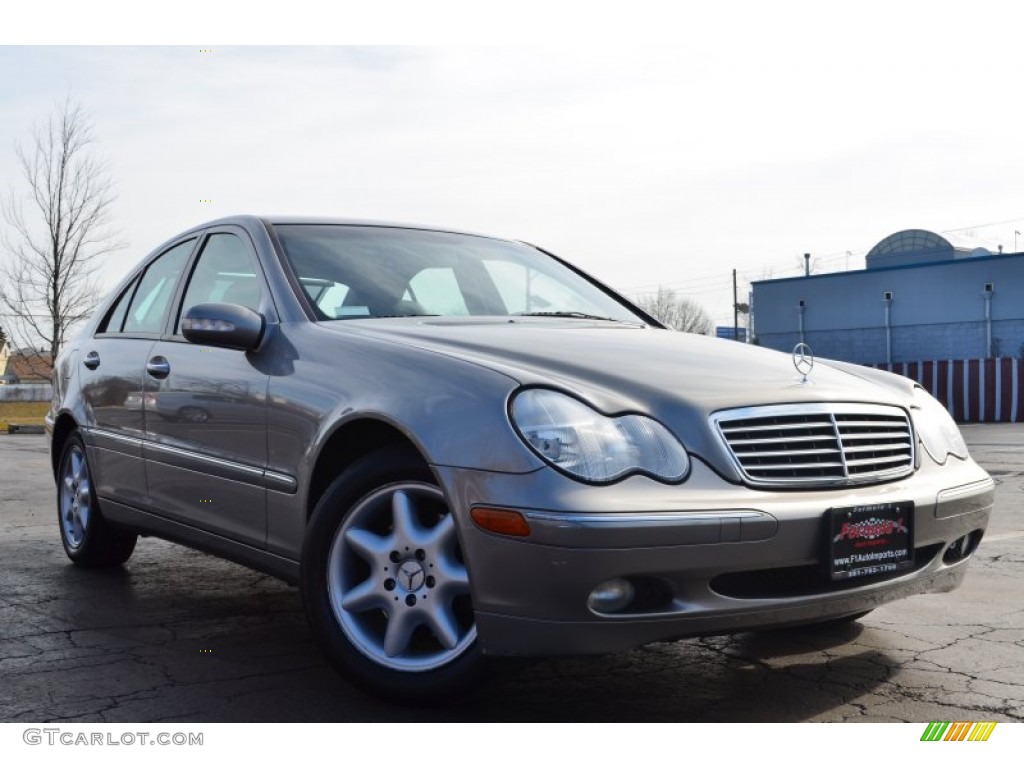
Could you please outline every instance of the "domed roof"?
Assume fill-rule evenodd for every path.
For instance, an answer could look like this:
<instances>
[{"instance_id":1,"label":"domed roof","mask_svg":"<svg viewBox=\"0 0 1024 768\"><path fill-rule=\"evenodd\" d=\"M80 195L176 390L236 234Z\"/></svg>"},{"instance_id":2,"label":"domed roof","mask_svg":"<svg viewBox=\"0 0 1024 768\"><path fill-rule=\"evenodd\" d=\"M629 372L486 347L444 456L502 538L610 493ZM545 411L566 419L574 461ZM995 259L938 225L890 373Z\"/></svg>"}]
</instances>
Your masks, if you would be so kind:
<instances>
[{"instance_id":1,"label":"domed roof","mask_svg":"<svg viewBox=\"0 0 1024 768\"><path fill-rule=\"evenodd\" d=\"M926 263L972 257L991 255L992 251L985 247L979 247L977 240L961 236L949 238L931 231L919 229L907 229L890 235L879 242L866 255L866 265L868 269Z\"/></svg>"},{"instance_id":2,"label":"domed roof","mask_svg":"<svg viewBox=\"0 0 1024 768\"><path fill-rule=\"evenodd\" d=\"M888 236L875 245L867 255L868 260L879 257L895 254L921 254L925 253L936 256L935 260L940 260L944 257L953 258L954 246L944 237L934 232L918 229L907 229Z\"/></svg>"}]
</instances>

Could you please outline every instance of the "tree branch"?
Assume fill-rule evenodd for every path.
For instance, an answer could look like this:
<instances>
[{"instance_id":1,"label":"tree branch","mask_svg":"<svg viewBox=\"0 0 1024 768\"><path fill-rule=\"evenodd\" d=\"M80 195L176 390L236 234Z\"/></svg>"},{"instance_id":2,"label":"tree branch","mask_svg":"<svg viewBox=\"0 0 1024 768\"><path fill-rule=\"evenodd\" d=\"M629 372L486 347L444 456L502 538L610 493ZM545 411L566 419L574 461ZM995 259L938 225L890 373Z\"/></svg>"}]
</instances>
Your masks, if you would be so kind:
<instances>
[{"instance_id":1,"label":"tree branch","mask_svg":"<svg viewBox=\"0 0 1024 768\"><path fill-rule=\"evenodd\" d=\"M48 350L50 359L56 359L69 328L89 315L97 303L98 293L93 277L103 258L122 246L108 229L114 197L106 165L89 154L93 141L92 126L81 107L68 99L33 130L31 148L15 147L23 184L22 195L11 192L1 201L0 212L9 229L0 241L5 259L0 264L0 311L11 345Z\"/></svg>"}]
</instances>

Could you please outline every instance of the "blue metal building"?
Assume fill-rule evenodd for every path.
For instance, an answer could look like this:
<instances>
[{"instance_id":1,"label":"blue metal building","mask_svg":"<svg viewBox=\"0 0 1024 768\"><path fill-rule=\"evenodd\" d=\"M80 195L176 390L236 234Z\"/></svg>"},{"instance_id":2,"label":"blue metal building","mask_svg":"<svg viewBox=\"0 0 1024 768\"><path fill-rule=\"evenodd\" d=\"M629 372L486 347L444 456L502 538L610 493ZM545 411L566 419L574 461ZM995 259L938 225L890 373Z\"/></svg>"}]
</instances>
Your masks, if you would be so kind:
<instances>
[{"instance_id":1,"label":"blue metal building","mask_svg":"<svg viewBox=\"0 0 1024 768\"><path fill-rule=\"evenodd\" d=\"M923 230L903 230L884 239L867 254L865 270L760 281L752 283L753 334L758 344L788 352L801 340L810 344L817 356L870 365L946 359L1024 357L1024 253L995 254L986 249L957 247L945 237Z\"/></svg>"}]
</instances>

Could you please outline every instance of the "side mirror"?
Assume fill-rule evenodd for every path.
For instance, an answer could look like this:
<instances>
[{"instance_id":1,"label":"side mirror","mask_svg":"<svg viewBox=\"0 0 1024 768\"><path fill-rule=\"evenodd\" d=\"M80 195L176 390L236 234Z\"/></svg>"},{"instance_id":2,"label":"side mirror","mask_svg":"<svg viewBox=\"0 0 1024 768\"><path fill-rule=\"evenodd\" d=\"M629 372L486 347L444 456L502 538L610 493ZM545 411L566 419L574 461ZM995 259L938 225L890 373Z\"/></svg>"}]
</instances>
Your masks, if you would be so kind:
<instances>
[{"instance_id":1,"label":"side mirror","mask_svg":"<svg viewBox=\"0 0 1024 768\"><path fill-rule=\"evenodd\" d=\"M261 340L266 323L262 315L248 308L236 304L214 303L197 304L187 310L181 321L181 332L188 341L197 344L250 351L256 348Z\"/></svg>"}]
</instances>

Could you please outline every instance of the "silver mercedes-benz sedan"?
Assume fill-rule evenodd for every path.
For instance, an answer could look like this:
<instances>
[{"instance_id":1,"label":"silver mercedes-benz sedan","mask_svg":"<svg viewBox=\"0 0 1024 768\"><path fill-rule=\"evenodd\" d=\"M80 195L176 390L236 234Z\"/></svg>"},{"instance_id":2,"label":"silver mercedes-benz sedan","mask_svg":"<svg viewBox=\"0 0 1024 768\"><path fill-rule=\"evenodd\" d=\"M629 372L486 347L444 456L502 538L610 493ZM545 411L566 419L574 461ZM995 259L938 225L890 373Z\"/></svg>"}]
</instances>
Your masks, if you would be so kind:
<instances>
[{"instance_id":1,"label":"silver mercedes-benz sedan","mask_svg":"<svg viewBox=\"0 0 1024 768\"><path fill-rule=\"evenodd\" d=\"M119 566L131 556L138 534L164 537L298 583L313 632L332 663L355 683L380 695L423 701L461 693L481 679L488 656L605 653L683 637L856 619L882 603L911 594L957 587L985 529L993 501L993 482L971 459L957 427L942 406L908 378L812 357L804 346L794 355L667 330L620 295L547 252L524 243L444 230L356 221L238 216L198 226L162 244L128 275L56 363L53 405L48 415L62 544L71 560L84 566Z\"/></svg>"}]
</instances>

